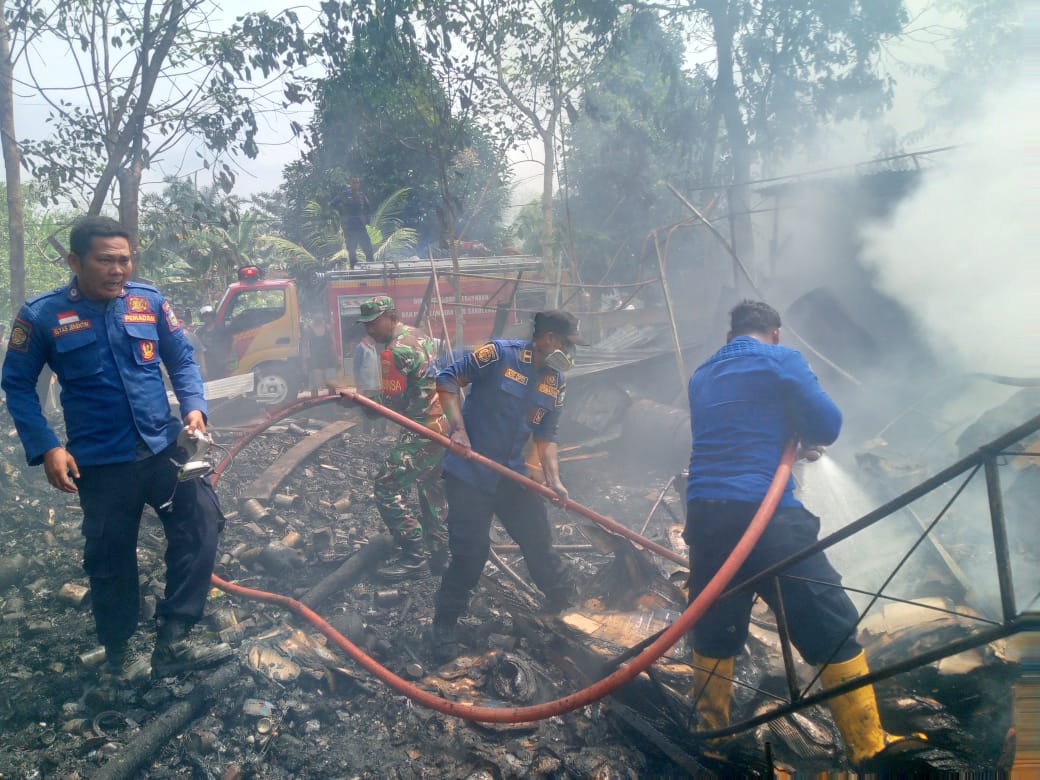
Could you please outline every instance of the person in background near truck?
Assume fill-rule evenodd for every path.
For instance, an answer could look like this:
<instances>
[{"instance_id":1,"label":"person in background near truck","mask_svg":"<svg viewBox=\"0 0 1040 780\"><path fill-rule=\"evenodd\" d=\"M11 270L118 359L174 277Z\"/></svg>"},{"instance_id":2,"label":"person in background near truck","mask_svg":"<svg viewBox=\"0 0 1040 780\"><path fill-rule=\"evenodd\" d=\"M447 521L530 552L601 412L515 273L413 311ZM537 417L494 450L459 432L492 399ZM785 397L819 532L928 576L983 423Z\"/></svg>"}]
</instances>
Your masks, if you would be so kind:
<instances>
[{"instance_id":1,"label":"person in background near truck","mask_svg":"<svg viewBox=\"0 0 1040 780\"><path fill-rule=\"evenodd\" d=\"M727 343L693 373L688 388L693 444L687 488L687 519L683 536L690 548L690 600L703 590L741 539L766 493L787 441L799 439L802 457L813 462L838 436L843 418L799 351L779 345L781 319L774 309L761 301L743 301L732 310ZM807 663L821 666L820 679L826 689L869 673L865 654L855 639L858 612L841 586L841 578L822 551L783 571L778 595L771 583L760 583L757 590L772 610L785 607L791 640ZM693 629L696 707L701 731L728 726L735 657L744 649L755 591L747 590L712 605ZM816 542L821 522L794 497L794 478L789 479L772 519L732 582L741 583ZM911 742L883 731L872 685L867 685L828 700L853 765L861 766L880 756L890 744Z\"/></svg>"},{"instance_id":2,"label":"person in background near truck","mask_svg":"<svg viewBox=\"0 0 1040 780\"><path fill-rule=\"evenodd\" d=\"M43 465L49 483L61 492L78 493L83 512L84 568L88 575L97 636L106 651L105 671L110 678L125 677L131 667L128 644L138 625L140 601L137 546L141 515L146 503L155 509L166 535L166 588L156 607L157 638L151 661L155 677L221 662L233 653L227 645L205 645L188 633L202 617L224 519L215 492L207 478L179 479L177 440L181 434L205 433L207 411L200 372L180 322L161 293L152 286L131 281L134 265L127 231L117 221L99 216L80 219L70 230L68 263L74 275L68 284L27 301L12 323L1 383L29 464ZM44 365L50 365L60 381L68 443L63 447L42 413L35 383ZM183 420L172 415L161 368L166 368Z\"/></svg>"},{"instance_id":3,"label":"person in background near truck","mask_svg":"<svg viewBox=\"0 0 1040 780\"><path fill-rule=\"evenodd\" d=\"M437 390L448 420L451 440L523 475L526 470L523 448L532 437L548 484L564 502L569 495L560 478L556 438L565 395L564 371L571 367L574 346L588 343L579 335L577 319L568 312L553 310L536 313L531 340L492 340L442 370L437 377ZM545 500L525 487L472 460L449 451L444 460L445 488L448 500L450 562L435 599L435 614L430 636L430 649L435 661L443 663L457 655L456 624L468 607L471 590L476 586L489 555L491 518L495 514L521 549L533 581L545 595L547 610L556 614L571 604L575 592L567 569L553 547ZM459 392L468 385L470 390L463 408Z\"/></svg>"},{"instance_id":4,"label":"person in background near truck","mask_svg":"<svg viewBox=\"0 0 1040 780\"><path fill-rule=\"evenodd\" d=\"M440 478L443 448L435 443L403 428L374 483L374 493L378 511L401 549L398 559L379 571L383 579L398 580L442 571L447 559L447 533L443 525L446 503ZM362 302L358 322L364 325L368 336L380 347L380 401L390 408L442 434L445 426L436 388L434 366L435 351L432 339L417 329L400 323L393 300L385 295ZM417 517L409 502L413 485L417 490L422 523Z\"/></svg>"},{"instance_id":5,"label":"person in background near truck","mask_svg":"<svg viewBox=\"0 0 1040 780\"><path fill-rule=\"evenodd\" d=\"M366 262L372 262L374 258L374 251L367 229L371 219L371 207L367 196L361 191L360 182L357 177L352 177L349 190L343 190L333 197L331 205L340 215L342 222L342 228L348 253L350 269L355 269L358 261L357 252L359 244L365 255Z\"/></svg>"},{"instance_id":6,"label":"person in background near truck","mask_svg":"<svg viewBox=\"0 0 1040 780\"><path fill-rule=\"evenodd\" d=\"M205 349L197 334L190 309L182 309L177 312L186 336L194 351L193 356L200 369L203 379L207 381L208 377L204 363L204 353Z\"/></svg>"},{"instance_id":7,"label":"person in background near truck","mask_svg":"<svg viewBox=\"0 0 1040 780\"><path fill-rule=\"evenodd\" d=\"M325 387L327 382L336 380L339 366L333 335L329 328L326 316L322 313L318 313L313 316L304 336L303 354L308 373L312 395L316 396Z\"/></svg>"},{"instance_id":8,"label":"person in background near truck","mask_svg":"<svg viewBox=\"0 0 1040 780\"><path fill-rule=\"evenodd\" d=\"M215 309L209 305L204 305L198 310L202 324L196 331L196 335L203 348L203 358L202 362L203 374L207 380L222 378L228 375L228 364L231 351L231 340L226 328L217 323Z\"/></svg>"},{"instance_id":9,"label":"person in background near truck","mask_svg":"<svg viewBox=\"0 0 1040 780\"><path fill-rule=\"evenodd\" d=\"M371 337L366 334L358 342L355 348L353 358L353 376L356 390L370 398L378 396L381 383L379 349ZM365 415L363 425L364 433L372 433L377 430L381 432L385 430L385 420L381 417L377 419L370 415Z\"/></svg>"}]
</instances>

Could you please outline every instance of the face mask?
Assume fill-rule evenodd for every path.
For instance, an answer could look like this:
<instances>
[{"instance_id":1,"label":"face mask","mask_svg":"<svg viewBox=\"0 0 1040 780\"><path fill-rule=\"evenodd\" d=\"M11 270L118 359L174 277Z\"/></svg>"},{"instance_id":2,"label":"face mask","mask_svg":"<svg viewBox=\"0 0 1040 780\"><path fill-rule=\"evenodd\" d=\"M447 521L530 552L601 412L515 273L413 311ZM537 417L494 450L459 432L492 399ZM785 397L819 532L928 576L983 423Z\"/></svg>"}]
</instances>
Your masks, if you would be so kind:
<instances>
[{"instance_id":1,"label":"face mask","mask_svg":"<svg viewBox=\"0 0 1040 780\"><path fill-rule=\"evenodd\" d=\"M551 369L561 372L565 372L574 367L575 363L573 358L564 351L557 349L545 357L545 365Z\"/></svg>"}]
</instances>

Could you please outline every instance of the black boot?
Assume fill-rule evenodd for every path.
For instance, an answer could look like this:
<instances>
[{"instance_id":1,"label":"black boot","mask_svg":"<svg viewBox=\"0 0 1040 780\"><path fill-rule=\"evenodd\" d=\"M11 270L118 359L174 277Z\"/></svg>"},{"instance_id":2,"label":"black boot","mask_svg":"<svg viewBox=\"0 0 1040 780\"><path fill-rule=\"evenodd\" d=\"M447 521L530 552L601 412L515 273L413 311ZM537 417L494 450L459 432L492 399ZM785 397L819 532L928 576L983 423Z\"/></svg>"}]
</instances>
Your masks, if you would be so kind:
<instances>
[{"instance_id":1,"label":"black boot","mask_svg":"<svg viewBox=\"0 0 1040 780\"><path fill-rule=\"evenodd\" d=\"M398 556L376 571L378 575L383 580L393 582L424 577L430 575L430 569L421 540L405 542Z\"/></svg>"},{"instance_id":2,"label":"black boot","mask_svg":"<svg viewBox=\"0 0 1040 780\"><path fill-rule=\"evenodd\" d=\"M430 545L429 554L429 568L432 574L436 576L441 576L447 568L449 559L449 550L446 544L442 543L434 543Z\"/></svg>"},{"instance_id":3,"label":"black boot","mask_svg":"<svg viewBox=\"0 0 1040 780\"><path fill-rule=\"evenodd\" d=\"M174 676L185 671L207 668L218 665L229 659L234 653L233 649L225 643L213 643L196 634L192 636L192 625L181 621L159 618L157 622L157 633L156 644L151 658L152 676L156 678Z\"/></svg>"},{"instance_id":4,"label":"black boot","mask_svg":"<svg viewBox=\"0 0 1040 780\"><path fill-rule=\"evenodd\" d=\"M436 613L430 631L428 643L431 657L437 664L445 664L455 659L459 655L459 650L456 633L457 625L457 616L449 616Z\"/></svg>"}]
</instances>

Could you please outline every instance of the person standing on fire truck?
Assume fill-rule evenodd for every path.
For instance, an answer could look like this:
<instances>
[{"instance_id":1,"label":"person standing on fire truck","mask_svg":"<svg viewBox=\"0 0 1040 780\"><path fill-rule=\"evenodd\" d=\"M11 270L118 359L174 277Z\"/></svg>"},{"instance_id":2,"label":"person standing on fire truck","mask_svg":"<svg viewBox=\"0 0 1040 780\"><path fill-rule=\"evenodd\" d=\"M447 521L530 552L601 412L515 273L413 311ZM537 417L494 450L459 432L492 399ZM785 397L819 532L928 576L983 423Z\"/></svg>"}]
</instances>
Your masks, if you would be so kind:
<instances>
[{"instance_id":1,"label":"person standing on fire truck","mask_svg":"<svg viewBox=\"0 0 1040 780\"><path fill-rule=\"evenodd\" d=\"M532 437L548 484L564 502L569 495L560 478L556 436L565 396L564 372L571 367L574 345L588 344L579 334L577 318L565 311L552 310L536 313L531 340L494 340L461 357L437 375L437 388L450 428L452 441L522 474L526 471L524 448ZM448 499L450 562L435 598L435 614L429 640L434 660L444 663L457 655L456 626L481 575L490 552L490 527L493 515L498 517L510 536L518 543L533 581L545 595L547 611L559 613L573 601L574 590L568 570L553 548L545 500L521 485L472 460L449 451L444 460L445 488ZM468 385L471 389L463 407L459 392Z\"/></svg>"},{"instance_id":2,"label":"person standing on fire truck","mask_svg":"<svg viewBox=\"0 0 1040 780\"><path fill-rule=\"evenodd\" d=\"M384 579L399 580L442 572L447 559L447 533L444 527L446 504L440 477L443 449L435 443L403 428L373 485L378 511L400 548L399 557L378 572ZM420 331L399 321L394 301L388 296L378 296L361 303L358 322L364 325L368 336L383 348L380 353L381 381L379 399L384 405L438 432L444 432L445 424L436 389L434 369L435 353L433 340ZM408 500L413 487L417 490L422 523L417 517Z\"/></svg>"},{"instance_id":3,"label":"person standing on fire truck","mask_svg":"<svg viewBox=\"0 0 1040 780\"><path fill-rule=\"evenodd\" d=\"M800 439L800 456L814 462L839 435L843 416L799 351L779 345L781 321L777 311L764 302L745 300L733 308L727 343L693 373L688 388L693 444L687 488L687 518L683 536L690 548L690 599L694 599L714 576L743 535L765 495L787 440ZM821 666L820 679L826 689L869 673L865 654L855 637L858 612L841 586L841 578L822 551L791 566L780 577L779 595L771 584L760 583L758 591L774 612L781 602L786 611L791 640L806 662ZM700 731L728 726L735 656L744 649L755 592L747 590L712 605L692 630L695 692ZM794 497L794 479L789 479L772 519L733 581L742 582L816 542L821 522ZM867 685L828 700L853 765L862 766L896 742L908 747L912 741L886 733L881 726L873 686Z\"/></svg>"},{"instance_id":4,"label":"person standing on fire truck","mask_svg":"<svg viewBox=\"0 0 1040 780\"><path fill-rule=\"evenodd\" d=\"M358 261L357 252L359 244L365 255L366 262L372 262L374 258L374 251L367 229L371 219L371 208L368 198L361 190L360 181L356 176L350 179L350 189L339 192L331 201L331 205L341 216L343 232L348 253L350 269L355 269Z\"/></svg>"},{"instance_id":5,"label":"person standing on fire truck","mask_svg":"<svg viewBox=\"0 0 1040 780\"><path fill-rule=\"evenodd\" d=\"M156 607L157 638L152 656L153 675L164 676L226 660L233 652L226 644L208 644L188 634L203 615L224 518L212 485L205 476L183 477L176 461L180 436L206 432L207 409L200 372L182 326L170 305L155 287L131 281L134 265L127 230L111 218L96 216L78 220L70 231L68 263L74 275L70 283L25 302L13 323L3 366L2 386L29 464L42 466L53 488L78 495L83 512L84 568L88 575L96 633L106 652L105 670L111 678L125 678L135 665L127 645L138 626L140 602L137 545L142 511L146 503L154 507L166 535L166 588ZM35 381L46 364L59 378L68 440L64 447L42 413ZM164 383L165 368L179 403L181 420L172 414Z\"/></svg>"}]
</instances>

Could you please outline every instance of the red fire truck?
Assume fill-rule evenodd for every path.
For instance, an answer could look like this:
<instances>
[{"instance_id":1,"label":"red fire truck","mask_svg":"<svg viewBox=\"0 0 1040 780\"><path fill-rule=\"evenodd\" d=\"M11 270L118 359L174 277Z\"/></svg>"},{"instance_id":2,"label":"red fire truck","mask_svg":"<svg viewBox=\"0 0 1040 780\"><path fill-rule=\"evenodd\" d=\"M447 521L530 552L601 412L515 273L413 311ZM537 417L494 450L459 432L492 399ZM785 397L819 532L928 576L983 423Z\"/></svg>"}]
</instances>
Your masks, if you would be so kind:
<instances>
[{"instance_id":1,"label":"red fire truck","mask_svg":"<svg viewBox=\"0 0 1040 780\"><path fill-rule=\"evenodd\" d=\"M222 330L227 353L220 360L229 376L253 373L256 400L275 405L297 398L305 377L301 346L305 319L321 311L331 324L339 362L340 379L348 384L352 379L352 354L365 329L356 323L360 302L377 295L388 295L395 301L400 319L405 323L422 327L433 336L455 347L472 345L501 334L526 318L524 311L538 310L544 301L544 287L526 283L538 279L541 259L528 256L461 258L457 274L450 260L413 260L317 273L305 281L288 278L266 278L258 266L240 268L237 281L228 287L217 308L217 328ZM455 344L456 285L462 288L463 344Z\"/></svg>"}]
</instances>

